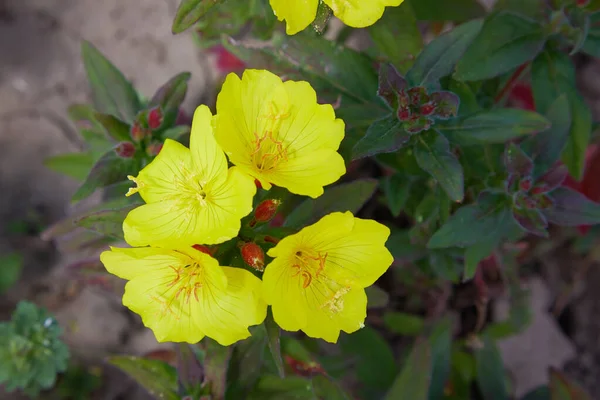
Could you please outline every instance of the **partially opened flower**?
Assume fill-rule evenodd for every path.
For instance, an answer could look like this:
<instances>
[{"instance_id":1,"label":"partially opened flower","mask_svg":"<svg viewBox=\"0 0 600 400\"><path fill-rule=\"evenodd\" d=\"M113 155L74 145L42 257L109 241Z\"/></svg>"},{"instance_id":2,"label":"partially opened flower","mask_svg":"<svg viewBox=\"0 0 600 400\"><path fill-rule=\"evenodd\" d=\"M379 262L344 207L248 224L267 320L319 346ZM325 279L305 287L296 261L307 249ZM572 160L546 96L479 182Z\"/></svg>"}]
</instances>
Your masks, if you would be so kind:
<instances>
[{"instance_id":1,"label":"partially opened flower","mask_svg":"<svg viewBox=\"0 0 600 400\"><path fill-rule=\"evenodd\" d=\"M404 0L323 0L333 11L334 15L340 19L348 26L359 28L370 26L382 17L384 10L386 6L399 6ZM286 30L287 34L292 35L301 31L307 27L314 21L316 17L319 0L269 0L275 14L280 21L286 20Z\"/></svg>"},{"instance_id":2,"label":"partially opened flower","mask_svg":"<svg viewBox=\"0 0 600 400\"><path fill-rule=\"evenodd\" d=\"M332 105L319 105L313 88L306 82L282 81L279 77L266 70L246 70L241 80L236 74L229 74L218 97L215 133L216 139L228 156L231 162L248 174L259 180L263 188L270 189L271 184L287 188L292 193L317 197L323 193L323 186L336 182L345 172L344 160L337 151L344 136L344 122L336 118Z\"/></svg>"},{"instance_id":3,"label":"partially opened flower","mask_svg":"<svg viewBox=\"0 0 600 400\"><path fill-rule=\"evenodd\" d=\"M211 111L205 106L201 106L195 111L190 139L190 150L176 141L167 139L162 149L156 158L135 177L129 177L138 185L127 194L138 192L147 204L141 206L131 211L125 219L123 226L126 241L133 246L156 245L174 248L198 243L207 244L221 243L236 236L240 228L240 219L252 211L252 199L256 191L253 179L236 168L227 169L227 159L217 144L213 135Z\"/></svg>"},{"instance_id":4,"label":"partially opened flower","mask_svg":"<svg viewBox=\"0 0 600 400\"><path fill-rule=\"evenodd\" d=\"M184 342L195 343L207 336L217 341L222 345L229 345L250 335L247 327L262 323L266 315L266 305L261 298L260 289L261 281L249 272L243 269L219 266L218 261L201 251L191 248L175 250L148 247L144 248L114 248L101 254L101 260L109 272L129 281L126 285L122 303L142 318L144 325L153 330L158 341Z\"/></svg>"},{"instance_id":5,"label":"partially opened flower","mask_svg":"<svg viewBox=\"0 0 600 400\"><path fill-rule=\"evenodd\" d=\"M272 306L274 319L283 329L291 331L303 330L308 336L323 339L330 342L336 342L341 331L352 333L365 325L367 299L364 288L370 286L386 271L393 261L393 257L385 247L385 243L390 233L389 229L375 221L356 218L350 212L342 213L328 214L316 223L303 229L298 233L284 238L273 248L268 251L268 255L275 258L266 268L263 277L263 294L267 303Z\"/></svg>"}]
</instances>

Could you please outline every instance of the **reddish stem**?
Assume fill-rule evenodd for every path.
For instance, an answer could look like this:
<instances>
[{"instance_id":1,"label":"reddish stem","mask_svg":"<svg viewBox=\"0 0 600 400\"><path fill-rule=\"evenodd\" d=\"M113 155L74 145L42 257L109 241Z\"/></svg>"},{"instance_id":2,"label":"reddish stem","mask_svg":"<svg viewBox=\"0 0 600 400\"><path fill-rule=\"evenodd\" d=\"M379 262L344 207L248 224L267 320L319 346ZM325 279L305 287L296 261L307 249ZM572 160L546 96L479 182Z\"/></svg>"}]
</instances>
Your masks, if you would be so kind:
<instances>
[{"instance_id":1,"label":"reddish stem","mask_svg":"<svg viewBox=\"0 0 600 400\"><path fill-rule=\"evenodd\" d=\"M515 84L519 79L529 64L529 62L527 62L518 67L517 69L510 78L502 90L498 94L493 101L496 103L500 102L513 88Z\"/></svg>"}]
</instances>

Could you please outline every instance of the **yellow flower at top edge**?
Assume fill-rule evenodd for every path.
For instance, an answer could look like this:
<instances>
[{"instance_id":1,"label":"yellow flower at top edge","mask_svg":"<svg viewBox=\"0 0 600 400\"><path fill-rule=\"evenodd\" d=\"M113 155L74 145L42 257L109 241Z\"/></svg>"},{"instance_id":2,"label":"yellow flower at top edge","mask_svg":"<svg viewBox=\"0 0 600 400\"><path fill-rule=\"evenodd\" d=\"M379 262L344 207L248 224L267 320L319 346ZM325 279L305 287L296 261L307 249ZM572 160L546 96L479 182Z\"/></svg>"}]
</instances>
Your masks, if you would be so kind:
<instances>
[{"instance_id":1,"label":"yellow flower at top edge","mask_svg":"<svg viewBox=\"0 0 600 400\"><path fill-rule=\"evenodd\" d=\"M218 261L203 252L190 248L174 250L146 247L144 248L114 248L101 254L101 260L109 272L129 281L126 285L123 300L124 305L141 316L145 326L152 329L158 341L198 343L204 336L211 337L224 346L251 336L248 327L262 323L266 316L266 305L260 296L261 280L242 268L220 267Z\"/></svg>"},{"instance_id":2,"label":"yellow flower at top edge","mask_svg":"<svg viewBox=\"0 0 600 400\"><path fill-rule=\"evenodd\" d=\"M352 333L363 327L366 314L367 299L364 289L372 284L386 271L393 261L393 257L385 246L391 230L376 221L356 218L350 212L342 213L337 212L326 216L316 223L305 228L296 234L284 238L273 248L268 251L268 255L275 258L266 268L263 276L263 295L267 303L272 306L273 315L275 320L281 328L291 331L301 330L309 336L336 343L341 331Z\"/></svg>"},{"instance_id":3,"label":"yellow flower at top edge","mask_svg":"<svg viewBox=\"0 0 600 400\"><path fill-rule=\"evenodd\" d=\"M334 15L345 23L346 25L357 28L361 28L369 26L373 24L382 17L386 6L398 6L405 0L323 0L333 11ZM319 0L269 0L275 14L280 21L286 20L286 30L287 34L292 35L302 31L312 23L316 17Z\"/></svg>"},{"instance_id":4,"label":"yellow flower at top edge","mask_svg":"<svg viewBox=\"0 0 600 400\"><path fill-rule=\"evenodd\" d=\"M333 108L330 104L321 105L317 103L316 93L308 82L282 81L279 77L266 70L246 70L241 79L235 74L229 74L218 96L215 132L216 140L228 156L230 161L246 173L259 180L263 188L270 189L272 184L283 187L296 194L317 197L323 193L323 187L336 181L345 173L344 160L337 151L344 136L344 122L336 118Z\"/></svg>"},{"instance_id":5,"label":"yellow flower at top edge","mask_svg":"<svg viewBox=\"0 0 600 400\"><path fill-rule=\"evenodd\" d=\"M154 245L173 248L197 244L217 244L235 237L240 229L240 220L252 211L252 199L257 190L253 179L235 167L228 170L226 157L215 141L212 126L212 114L206 106L199 106L194 115L190 139L190 150L176 141L167 139L158 156L135 177L128 177L138 185L127 194L138 192L147 204L137 207L128 214L123 225L125 240L132 246Z\"/></svg>"}]
</instances>

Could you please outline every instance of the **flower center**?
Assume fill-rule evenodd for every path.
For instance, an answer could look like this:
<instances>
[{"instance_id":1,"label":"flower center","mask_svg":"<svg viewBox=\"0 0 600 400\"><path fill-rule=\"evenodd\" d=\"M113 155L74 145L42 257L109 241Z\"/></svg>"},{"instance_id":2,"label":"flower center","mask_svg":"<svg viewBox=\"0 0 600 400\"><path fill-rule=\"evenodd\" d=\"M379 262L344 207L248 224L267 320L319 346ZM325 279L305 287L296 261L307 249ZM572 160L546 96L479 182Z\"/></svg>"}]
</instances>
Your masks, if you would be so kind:
<instances>
[{"instance_id":1,"label":"flower center","mask_svg":"<svg viewBox=\"0 0 600 400\"><path fill-rule=\"evenodd\" d=\"M318 279L324 269L327 256L326 252L323 256L320 252L313 256L307 252L297 251L294 256L294 263L292 267L294 271L293 277L300 276L304 280L302 285L305 290L307 288L312 284L313 278Z\"/></svg>"},{"instance_id":2,"label":"flower center","mask_svg":"<svg viewBox=\"0 0 600 400\"><path fill-rule=\"evenodd\" d=\"M203 268L198 264L190 264L183 266L168 266L174 272L170 274L171 282L165 285L167 289L162 295L151 295L151 299L155 301L161 305L160 314L164 315L168 313L172 314L178 320L183 312L182 306L189 303L191 299L199 303L199 291L203 286Z\"/></svg>"},{"instance_id":3,"label":"flower center","mask_svg":"<svg viewBox=\"0 0 600 400\"><path fill-rule=\"evenodd\" d=\"M269 108L268 114L260 118L266 120L264 131L260 133L254 131L254 140L252 143L252 150L251 154L253 164L261 171L268 171L274 169L283 160L288 160L288 154L287 149L282 139L280 141L278 136L282 121L290 116L289 111L281 111L275 102L271 102Z\"/></svg>"}]
</instances>

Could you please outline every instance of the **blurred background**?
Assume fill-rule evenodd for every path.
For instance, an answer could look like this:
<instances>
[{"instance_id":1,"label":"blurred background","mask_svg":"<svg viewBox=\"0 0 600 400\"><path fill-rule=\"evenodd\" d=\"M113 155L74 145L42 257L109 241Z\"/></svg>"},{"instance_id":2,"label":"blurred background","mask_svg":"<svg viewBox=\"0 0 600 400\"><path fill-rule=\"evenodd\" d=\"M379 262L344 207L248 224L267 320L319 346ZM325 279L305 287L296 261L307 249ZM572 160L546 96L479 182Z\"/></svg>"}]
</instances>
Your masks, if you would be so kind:
<instances>
[{"instance_id":1,"label":"blurred background","mask_svg":"<svg viewBox=\"0 0 600 400\"><path fill-rule=\"evenodd\" d=\"M48 309L64 329L63 337L73 356L72 385L81 384L81 398L122 399L142 399L151 398L124 374L104 364L102 360L108 354L151 355L169 360L169 347L156 342L151 331L121 305L119 291L103 280L72 273L83 265L73 263L82 259L68 252L69 244L44 239L39 235L53 223L76 210L70 204L70 199L79 182L47 169L43 161L53 155L77 150L82 144L65 112L70 104L89 101L88 85L80 54L81 40L89 40L117 66L142 94L150 96L158 86L176 74L185 71L193 73L183 110L189 113L200 103L213 104L216 83L220 77L218 54L201 52L190 32L175 36L171 34L171 25L179 0L0 0L0 283L16 280L15 284L0 286L0 320L8 320L18 300L27 299ZM505 365L517 379L517 393L524 393L546 382L548 367L563 368L591 392L594 398L600 398L600 268L593 256L574 254L570 247L556 246L556 250L536 258L535 272L528 281L534 315L532 324L525 332L498 343ZM577 62L580 87L597 120L600 116L600 62L581 57ZM494 306L495 315L502 315L507 306L500 301ZM98 200L92 197L76 207L85 207ZM3 395L0 389L0 398L18 398L15 394ZM360 33L354 42L361 46ZM565 300L557 306L556 298Z\"/></svg>"}]
</instances>

